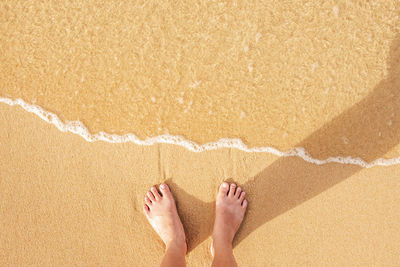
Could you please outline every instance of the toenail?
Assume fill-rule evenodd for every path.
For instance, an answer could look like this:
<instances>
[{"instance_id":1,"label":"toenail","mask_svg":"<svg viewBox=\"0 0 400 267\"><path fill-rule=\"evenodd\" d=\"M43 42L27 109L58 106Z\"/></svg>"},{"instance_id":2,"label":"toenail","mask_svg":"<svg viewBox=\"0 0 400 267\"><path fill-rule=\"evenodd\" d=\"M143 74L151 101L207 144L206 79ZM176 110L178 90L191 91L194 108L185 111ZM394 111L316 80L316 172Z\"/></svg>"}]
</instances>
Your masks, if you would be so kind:
<instances>
[{"instance_id":1,"label":"toenail","mask_svg":"<svg viewBox=\"0 0 400 267\"><path fill-rule=\"evenodd\" d=\"M227 183L223 183L222 185L224 188L228 187L228 184Z\"/></svg>"},{"instance_id":2,"label":"toenail","mask_svg":"<svg viewBox=\"0 0 400 267\"><path fill-rule=\"evenodd\" d=\"M160 186L163 190L164 188L165 190L166 186L165 184L161 184Z\"/></svg>"}]
</instances>

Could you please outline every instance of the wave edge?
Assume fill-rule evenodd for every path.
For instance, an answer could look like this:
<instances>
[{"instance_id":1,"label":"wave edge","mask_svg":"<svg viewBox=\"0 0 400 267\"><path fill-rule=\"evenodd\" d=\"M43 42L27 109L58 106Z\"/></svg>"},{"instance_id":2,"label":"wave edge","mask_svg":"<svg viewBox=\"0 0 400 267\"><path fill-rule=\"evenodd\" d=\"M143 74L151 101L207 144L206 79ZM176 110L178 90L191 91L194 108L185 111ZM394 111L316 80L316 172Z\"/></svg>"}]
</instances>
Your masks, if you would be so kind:
<instances>
[{"instance_id":1,"label":"wave edge","mask_svg":"<svg viewBox=\"0 0 400 267\"><path fill-rule=\"evenodd\" d=\"M235 148L247 152L269 153L281 157L290 157L297 156L308 162L318 165L333 163L357 165L364 168L370 168L376 166L388 166L400 164L400 157L387 159L379 158L369 163L358 157L345 157L339 156L333 157L329 157L325 159L319 159L311 157L303 147L296 147L287 151L281 151L272 147L254 147L250 148L244 144L242 140L238 139L223 138L215 142L211 142L200 145L192 141L187 140L181 136L164 134L155 137L151 137L141 140L135 135L131 133L123 135L110 134L105 132L100 132L95 134L91 134L83 123L79 121L70 121L62 122L57 115L48 111L37 105L29 104L20 98L15 99L0 97L0 102L12 106L16 105L21 107L27 111L35 114L48 123L52 124L58 128L61 132L70 132L79 135L89 142L102 141L113 143L120 143L131 142L140 145L144 145L148 146L160 143L178 145L184 147L189 150L195 152L200 152L214 150L222 148Z\"/></svg>"}]
</instances>

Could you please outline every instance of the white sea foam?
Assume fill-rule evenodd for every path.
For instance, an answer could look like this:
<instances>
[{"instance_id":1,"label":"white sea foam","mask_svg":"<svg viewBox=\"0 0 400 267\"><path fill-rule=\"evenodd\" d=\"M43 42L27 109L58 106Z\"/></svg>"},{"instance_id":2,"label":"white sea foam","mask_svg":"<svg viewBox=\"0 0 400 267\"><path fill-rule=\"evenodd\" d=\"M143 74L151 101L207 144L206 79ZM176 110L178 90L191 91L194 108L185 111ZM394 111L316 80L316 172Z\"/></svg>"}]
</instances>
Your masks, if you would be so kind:
<instances>
[{"instance_id":1,"label":"white sea foam","mask_svg":"<svg viewBox=\"0 0 400 267\"><path fill-rule=\"evenodd\" d=\"M62 122L56 114L46 111L40 106L29 104L21 99L0 98L0 102L12 106L16 105L20 106L27 111L35 114L47 122L56 126L61 132L70 132L79 135L89 142L102 141L113 143L118 143L131 142L140 145L153 145L159 143L172 144L182 146L191 151L198 152L213 150L224 148L235 148L247 152L260 152L269 153L283 157L290 157L297 156L308 162L319 165L330 163L351 164L366 168L370 168L376 166L387 166L400 164L400 157L388 159L381 158L369 163L358 157L345 157L339 156L322 159L317 159L310 156L304 148L297 147L287 151L280 151L272 147L254 147L250 148L243 143L240 139L232 139L224 138L217 141L200 145L194 142L187 140L183 137L166 134L153 137L142 140L133 134L118 135L101 132L94 134L90 134L87 128L79 121L72 121Z\"/></svg>"}]
</instances>

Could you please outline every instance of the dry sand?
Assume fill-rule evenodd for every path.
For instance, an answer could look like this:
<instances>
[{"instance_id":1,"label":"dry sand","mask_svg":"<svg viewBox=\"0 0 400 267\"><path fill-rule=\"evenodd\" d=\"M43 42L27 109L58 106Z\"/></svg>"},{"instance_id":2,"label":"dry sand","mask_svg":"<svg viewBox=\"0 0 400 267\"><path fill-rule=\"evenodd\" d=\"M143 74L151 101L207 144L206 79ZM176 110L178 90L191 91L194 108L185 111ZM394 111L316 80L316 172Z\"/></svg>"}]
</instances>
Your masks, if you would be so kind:
<instances>
[{"instance_id":1,"label":"dry sand","mask_svg":"<svg viewBox=\"0 0 400 267\"><path fill-rule=\"evenodd\" d=\"M235 180L246 189L250 203L248 213L236 239L234 252L241 266L300 265L337 266L349 265L356 266L394 266L399 262L400 218L400 166L365 168L349 165L331 164L320 166L307 163L298 158L279 158L263 153L247 153L228 149L199 153L190 152L181 147L170 145L139 146L131 144L90 143L76 135L64 133L20 108L0 104L0 265L5 266L115 265L122 266L157 266L163 253L163 246L142 213L143 196L151 185L167 181L176 196L179 210L186 228L190 250L187 259L189 266L207 266L211 260L209 249L214 209L214 200L218 184L224 180Z\"/></svg>"}]
</instances>

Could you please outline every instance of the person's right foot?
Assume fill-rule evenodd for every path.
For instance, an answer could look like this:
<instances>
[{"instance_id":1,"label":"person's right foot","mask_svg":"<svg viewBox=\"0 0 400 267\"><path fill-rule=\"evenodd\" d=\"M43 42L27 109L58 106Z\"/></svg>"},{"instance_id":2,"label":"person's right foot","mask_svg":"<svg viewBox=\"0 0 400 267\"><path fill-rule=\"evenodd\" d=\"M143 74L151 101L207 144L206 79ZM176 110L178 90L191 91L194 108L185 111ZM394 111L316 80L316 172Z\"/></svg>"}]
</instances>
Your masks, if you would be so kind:
<instances>
[{"instance_id":1,"label":"person's right foot","mask_svg":"<svg viewBox=\"0 0 400 267\"><path fill-rule=\"evenodd\" d=\"M211 249L212 253L217 249L232 249L232 241L243 219L248 204L245 198L245 192L239 187L238 187L233 183L230 185L224 181L220 186L216 201L216 215L212 237L213 241Z\"/></svg>"}]
</instances>

